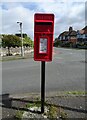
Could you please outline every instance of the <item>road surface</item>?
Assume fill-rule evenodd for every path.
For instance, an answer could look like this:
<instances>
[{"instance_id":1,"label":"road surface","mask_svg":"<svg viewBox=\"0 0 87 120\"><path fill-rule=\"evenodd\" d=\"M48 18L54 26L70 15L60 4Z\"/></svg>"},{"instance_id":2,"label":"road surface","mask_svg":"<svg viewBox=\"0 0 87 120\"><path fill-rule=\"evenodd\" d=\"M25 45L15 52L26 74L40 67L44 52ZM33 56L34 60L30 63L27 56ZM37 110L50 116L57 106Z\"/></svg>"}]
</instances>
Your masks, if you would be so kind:
<instances>
[{"instance_id":1,"label":"road surface","mask_svg":"<svg viewBox=\"0 0 87 120\"><path fill-rule=\"evenodd\" d=\"M46 92L61 91L68 91L81 90L85 90L85 54L85 50L66 49L62 48L54 48L53 55L53 61L51 62L46 63ZM41 62L36 62L32 59L21 59L23 60L18 60L3 62L2 65L2 92L3 94L7 93L11 94L26 93L36 92L40 92L40 72Z\"/></svg>"}]
</instances>

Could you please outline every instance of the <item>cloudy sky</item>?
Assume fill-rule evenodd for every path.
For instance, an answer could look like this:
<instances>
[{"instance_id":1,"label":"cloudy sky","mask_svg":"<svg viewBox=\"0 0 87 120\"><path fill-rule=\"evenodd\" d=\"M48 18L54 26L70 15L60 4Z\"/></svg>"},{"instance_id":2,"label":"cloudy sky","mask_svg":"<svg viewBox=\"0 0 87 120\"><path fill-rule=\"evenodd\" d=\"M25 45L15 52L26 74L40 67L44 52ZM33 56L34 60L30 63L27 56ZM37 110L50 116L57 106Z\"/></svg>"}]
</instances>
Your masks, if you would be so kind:
<instances>
[{"instance_id":1,"label":"cloudy sky","mask_svg":"<svg viewBox=\"0 0 87 120\"><path fill-rule=\"evenodd\" d=\"M55 21L54 38L59 36L58 35L62 32L66 30L68 30L69 26L71 26L76 30L82 29L85 25L86 23L85 18L86 0L29 0L25 0L24 2L21 0L11 0L13 1L7 0L2 0L2 2L0 4L0 21L1 19L0 26L0 33L8 34L12 34L19 33L19 24L18 26L17 21L21 21L23 24L23 32L26 33L33 39L34 33L34 14L37 13L54 13L55 17Z\"/></svg>"}]
</instances>

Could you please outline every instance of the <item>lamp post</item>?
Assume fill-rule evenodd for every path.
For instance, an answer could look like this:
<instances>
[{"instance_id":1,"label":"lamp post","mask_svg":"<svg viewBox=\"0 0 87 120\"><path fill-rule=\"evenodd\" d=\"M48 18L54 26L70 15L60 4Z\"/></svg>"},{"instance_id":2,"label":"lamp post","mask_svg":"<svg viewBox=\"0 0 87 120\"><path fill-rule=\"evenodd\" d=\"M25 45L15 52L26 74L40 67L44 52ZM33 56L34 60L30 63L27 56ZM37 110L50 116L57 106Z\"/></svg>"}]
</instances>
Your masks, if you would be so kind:
<instances>
[{"instance_id":1,"label":"lamp post","mask_svg":"<svg viewBox=\"0 0 87 120\"><path fill-rule=\"evenodd\" d=\"M24 57L24 51L23 44L23 40L22 27L22 22L17 22L20 26L21 39L21 56Z\"/></svg>"}]
</instances>

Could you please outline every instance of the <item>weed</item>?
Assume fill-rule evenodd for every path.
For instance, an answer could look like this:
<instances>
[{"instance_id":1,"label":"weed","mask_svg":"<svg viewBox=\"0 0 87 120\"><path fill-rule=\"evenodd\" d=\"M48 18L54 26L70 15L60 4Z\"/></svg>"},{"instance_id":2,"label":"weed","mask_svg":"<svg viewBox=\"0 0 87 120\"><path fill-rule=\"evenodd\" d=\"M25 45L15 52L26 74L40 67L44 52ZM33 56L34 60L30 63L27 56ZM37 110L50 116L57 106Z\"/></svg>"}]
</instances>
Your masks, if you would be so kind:
<instances>
[{"instance_id":1,"label":"weed","mask_svg":"<svg viewBox=\"0 0 87 120\"><path fill-rule=\"evenodd\" d=\"M23 119L22 118L23 112L25 111L21 111L19 109L16 113L15 118L19 120Z\"/></svg>"},{"instance_id":2,"label":"weed","mask_svg":"<svg viewBox=\"0 0 87 120\"><path fill-rule=\"evenodd\" d=\"M57 115L58 111L57 107L53 106L51 106L49 107L48 118L57 118Z\"/></svg>"},{"instance_id":3,"label":"weed","mask_svg":"<svg viewBox=\"0 0 87 120\"><path fill-rule=\"evenodd\" d=\"M46 110L43 115L48 116L46 117L50 119L57 118L63 118L63 119L67 118L67 114L65 113L61 107L57 107L54 105L45 103L44 107L46 107ZM37 102L31 103L26 104L26 108L28 108L39 107L37 108L41 107L41 101L35 101ZM21 119L23 115L24 111L20 111L18 110L16 114L16 119L21 120Z\"/></svg>"}]
</instances>

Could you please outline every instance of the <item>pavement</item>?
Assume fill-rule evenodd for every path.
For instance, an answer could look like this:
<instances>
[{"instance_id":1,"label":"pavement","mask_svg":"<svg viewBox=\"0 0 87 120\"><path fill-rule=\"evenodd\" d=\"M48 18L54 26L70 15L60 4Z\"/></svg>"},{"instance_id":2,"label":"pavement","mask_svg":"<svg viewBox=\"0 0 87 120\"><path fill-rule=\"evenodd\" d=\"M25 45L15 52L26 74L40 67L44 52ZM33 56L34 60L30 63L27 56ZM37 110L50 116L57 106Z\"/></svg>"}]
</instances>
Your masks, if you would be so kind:
<instances>
[{"instance_id":1,"label":"pavement","mask_svg":"<svg viewBox=\"0 0 87 120\"><path fill-rule=\"evenodd\" d=\"M65 96L62 94L52 93L48 93L47 92L46 97L45 99L46 103L53 104L58 107L60 107L65 111L63 112L67 113L68 118L66 119L72 119L72 118L77 120L79 119L83 120L87 120L87 109L86 107L87 103L86 99L87 100L86 96L87 98L87 96L81 95L83 96L73 95L65 95ZM29 93L25 94L12 95L6 94L2 96L2 105L1 104L0 106L2 106L2 116L2 120L16 120L16 118L14 117L16 113L16 111L20 110L20 111L24 110L22 111L27 111L27 109L25 107L27 103L30 103L35 101L40 100L40 94L36 93L28 94Z\"/></svg>"}]
</instances>

